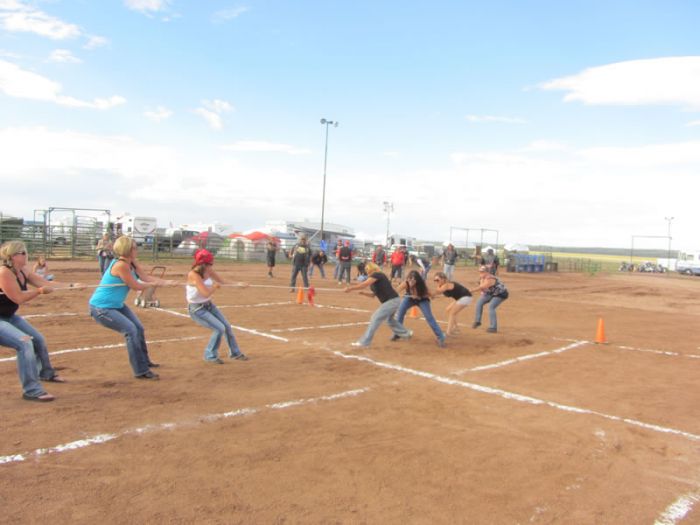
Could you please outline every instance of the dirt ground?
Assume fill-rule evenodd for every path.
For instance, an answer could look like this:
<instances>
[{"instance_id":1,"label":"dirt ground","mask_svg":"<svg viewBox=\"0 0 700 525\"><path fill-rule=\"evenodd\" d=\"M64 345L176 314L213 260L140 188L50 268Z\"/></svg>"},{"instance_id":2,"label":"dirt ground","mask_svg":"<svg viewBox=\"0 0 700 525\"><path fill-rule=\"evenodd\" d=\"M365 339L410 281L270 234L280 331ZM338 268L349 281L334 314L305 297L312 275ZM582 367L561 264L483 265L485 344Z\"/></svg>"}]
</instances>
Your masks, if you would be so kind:
<instances>
[{"instance_id":1,"label":"dirt ground","mask_svg":"<svg viewBox=\"0 0 700 525\"><path fill-rule=\"evenodd\" d=\"M424 319L406 320L415 335L411 341L389 342L390 330L382 326L369 350L349 346L363 333L377 300L343 292L332 280L314 279L317 306L298 305L288 287L289 266L279 266L275 279L267 279L263 265L221 265L224 278L249 282L250 288L223 287L214 298L233 326L241 348L251 359L215 365L201 359L209 333L187 318L183 287L158 289L162 309L134 309L145 326L151 357L160 364L161 381L143 381L132 378L122 336L98 325L87 315L90 290L60 291L28 303L19 311L46 336L54 365L69 382L46 386L59 399L45 404L22 401L12 349L0 349L0 523L372 523L575 524L700 523L700 453L700 329L700 278L671 275L502 274L512 296L499 309L499 334L472 329L473 303L460 316L461 333L439 349ZM97 284L95 262L53 262L50 267L59 280ZM472 285L478 276L475 268L459 268L455 280ZM608 345L593 344L599 317L604 320ZM187 265L168 266L168 277L184 282ZM445 321L446 298L432 302L437 320Z\"/></svg>"}]
</instances>

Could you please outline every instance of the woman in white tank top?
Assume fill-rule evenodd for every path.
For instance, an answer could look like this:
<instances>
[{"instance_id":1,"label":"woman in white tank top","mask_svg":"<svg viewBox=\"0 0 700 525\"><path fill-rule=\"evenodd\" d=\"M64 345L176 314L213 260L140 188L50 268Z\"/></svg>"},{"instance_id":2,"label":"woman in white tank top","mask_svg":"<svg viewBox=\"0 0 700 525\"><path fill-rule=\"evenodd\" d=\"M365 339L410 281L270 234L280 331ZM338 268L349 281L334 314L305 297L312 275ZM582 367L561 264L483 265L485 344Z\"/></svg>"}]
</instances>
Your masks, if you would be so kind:
<instances>
[{"instance_id":1,"label":"woman in white tank top","mask_svg":"<svg viewBox=\"0 0 700 525\"><path fill-rule=\"evenodd\" d=\"M225 363L218 357L218 350L222 339L225 335L229 350L229 357L233 359L242 360L248 359L239 349L230 324L210 299L214 293L224 282L213 268L214 257L209 251L202 249L195 252L195 261L187 278L186 295L190 317L198 324L213 331L212 335L204 351L204 357L205 361L217 364ZM248 286L244 283L237 283L241 286Z\"/></svg>"}]
</instances>

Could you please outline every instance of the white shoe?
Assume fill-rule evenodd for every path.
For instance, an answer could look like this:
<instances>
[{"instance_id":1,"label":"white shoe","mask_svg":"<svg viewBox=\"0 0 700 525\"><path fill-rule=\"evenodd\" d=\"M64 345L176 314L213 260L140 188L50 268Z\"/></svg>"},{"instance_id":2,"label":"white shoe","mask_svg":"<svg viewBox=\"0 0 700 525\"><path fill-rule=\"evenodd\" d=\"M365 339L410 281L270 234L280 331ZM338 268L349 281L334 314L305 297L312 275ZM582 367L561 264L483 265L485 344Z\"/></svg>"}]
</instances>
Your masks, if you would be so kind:
<instances>
[{"instance_id":1,"label":"white shoe","mask_svg":"<svg viewBox=\"0 0 700 525\"><path fill-rule=\"evenodd\" d=\"M367 345L365 345L358 341L354 342L352 342L351 345L353 347L367 347Z\"/></svg>"}]
</instances>

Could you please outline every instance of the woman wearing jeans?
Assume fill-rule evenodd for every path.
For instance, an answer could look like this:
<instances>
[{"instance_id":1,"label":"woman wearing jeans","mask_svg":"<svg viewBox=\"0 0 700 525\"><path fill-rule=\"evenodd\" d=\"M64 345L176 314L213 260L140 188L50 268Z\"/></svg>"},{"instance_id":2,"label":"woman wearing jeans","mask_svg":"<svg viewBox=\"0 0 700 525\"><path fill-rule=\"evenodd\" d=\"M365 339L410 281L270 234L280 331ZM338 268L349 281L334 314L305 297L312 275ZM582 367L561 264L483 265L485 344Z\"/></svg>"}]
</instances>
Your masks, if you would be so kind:
<instances>
[{"instance_id":1,"label":"woman wearing jeans","mask_svg":"<svg viewBox=\"0 0 700 525\"><path fill-rule=\"evenodd\" d=\"M471 291L481 293L475 307L475 320L471 328L477 328L481 325L482 313L485 304L489 303L489 327L486 332L497 333L497 321L496 308L504 301L508 298L509 294L504 284L497 278L490 273L490 268L484 265L479 267L480 281L479 286Z\"/></svg>"},{"instance_id":2,"label":"woman wearing jeans","mask_svg":"<svg viewBox=\"0 0 700 525\"><path fill-rule=\"evenodd\" d=\"M144 272L137 261L137 247L134 240L126 236L121 236L114 242L113 251L119 258L113 260L106 269L98 286L89 301L91 315L96 322L110 329L121 333L125 336L129 360L135 377L141 379L158 379L159 375L149 370L160 365L150 361L146 343L144 329L138 317L124 304L129 290L142 290L155 285L175 285L173 281L159 279Z\"/></svg>"},{"instance_id":3,"label":"woman wearing jeans","mask_svg":"<svg viewBox=\"0 0 700 525\"><path fill-rule=\"evenodd\" d=\"M437 338L437 344L440 348L445 347L445 336L434 317L431 308L431 294L428 289L426 283L418 272L413 270L409 272L405 281L399 285L399 292L404 291L406 292L400 304L397 315L397 319L399 323L403 323L406 313L410 307L416 306L420 309L428 324Z\"/></svg>"},{"instance_id":4,"label":"woman wearing jeans","mask_svg":"<svg viewBox=\"0 0 700 525\"><path fill-rule=\"evenodd\" d=\"M56 282L50 283L35 273L26 269L28 256L26 247L22 241L9 241L0 246L0 257L2 261L0 268L0 345L15 349L17 353L17 368L23 391L23 399L31 401L48 402L55 400L53 395L46 393L39 380L64 384L64 379L57 375L50 362L48 351L44 338L30 323L16 313L20 305L32 300L40 295L51 293L53 288L72 287L76 285L63 285ZM27 284L31 284L34 288L29 290Z\"/></svg>"},{"instance_id":5,"label":"woman wearing jeans","mask_svg":"<svg viewBox=\"0 0 700 525\"><path fill-rule=\"evenodd\" d=\"M225 335L229 349L229 355L230 359L245 360L249 359L239 349L230 324L211 300L212 295L224 283L213 268L214 257L210 252L204 249L200 249L195 254L195 261L187 278L186 295L190 317L198 324L213 331L204 353L204 360L211 363L220 364L225 363L218 357L218 350L222 339ZM241 286L248 286L244 283L237 283Z\"/></svg>"}]
</instances>

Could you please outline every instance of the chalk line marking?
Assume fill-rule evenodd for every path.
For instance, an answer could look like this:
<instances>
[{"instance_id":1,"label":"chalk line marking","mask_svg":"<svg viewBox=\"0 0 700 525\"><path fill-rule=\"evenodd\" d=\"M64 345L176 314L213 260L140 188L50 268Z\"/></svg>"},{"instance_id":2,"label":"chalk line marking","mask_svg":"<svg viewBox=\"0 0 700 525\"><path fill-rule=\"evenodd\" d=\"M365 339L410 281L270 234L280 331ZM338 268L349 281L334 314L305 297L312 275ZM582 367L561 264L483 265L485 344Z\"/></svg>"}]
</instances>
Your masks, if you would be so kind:
<instances>
[{"instance_id":1,"label":"chalk line marking","mask_svg":"<svg viewBox=\"0 0 700 525\"><path fill-rule=\"evenodd\" d=\"M263 332L253 329L246 328L239 326L231 324L230 326L240 331L245 332L283 342L289 342L289 339ZM190 315L166 309L160 308L152 308L152 310L168 313L175 316L184 317L190 319Z\"/></svg>"},{"instance_id":2,"label":"chalk line marking","mask_svg":"<svg viewBox=\"0 0 700 525\"><path fill-rule=\"evenodd\" d=\"M279 329L271 329L270 331L274 333L303 331L308 330L326 329L342 327L358 326L363 325L369 325L369 320L364 322L345 323L322 325L314 326L298 327Z\"/></svg>"},{"instance_id":3,"label":"chalk line marking","mask_svg":"<svg viewBox=\"0 0 700 525\"><path fill-rule=\"evenodd\" d=\"M96 350L117 348L126 347L126 343L115 343L111 344L101 345L60 350L48 353L51 356L76 352L82 352ZM182 337L147 341L147 344L153 344L175 342L185 341L208 338L210 336L189 336L187 337ZM16 356L14 357L0 359L0 362L16 361Z\"/></svg>"},{"instance_id":4,"label":"chalk line marking","mask_svg":"<svg viewBox=\"0 0 700 525\"><path fill-rule=\"evenodd\" d=\"M248 304L226 305L217 305L217 309L240 308L254 308L272 306L279 306L284 305L297 304L290 301L285 301L281 302L272 302L264 303ZM182 308L176 308L179 310L188 311L187 307ZM172 308L168 310L174 311L176 309Z\"/></svg>"},{"instance_id":5,"label":"chalk line marking","mask_svg":"<svg viewBox=\"0 0 700 525\"><path fill-rule=\"evenodd\" d=\"M348 311L362 313L369 313L373 312L373 310L361 309L349 307L342 307L338 306L326 305L316 304L315 307L319 308L323 308L337 310Z\"/></svg>"},{"instance_id":6,"label":"chalk line marking","mask_svg":"<svg viewBox=\"0 0 700 525\"><path fill-rule=\"evenodd\" d=\"M700 355L690 354L683 354L676 352L670 351L666 351L651 349L646 349L626 346L614 345L613 347L625 350L641 352L650 353L667 356L678 357L685 357L693 359L700 359Z\"/></svg>"},{"instance_id":7,"label":"chalk line marking","mask_svg":"<svg viewBox=\"0 0 700 525\"><path fill-rule=\"evenodd\" d=\"M694 441L700 441L700 435L641 421L603 413L591 410L558 403L481 385L438 375L393 364L379 361L363 356L347 354L342 352L329 350L334 354L343 358L365 362L375 366L412 375L452 386L456 386L491 395L496 395L505 399L536 405L545 405L562 411L588 415L594 415L606 419L625 423L634 426L661 433L678 435Z\"/></svg>"},{"instance_id":8,"label":"chalk line marking","mask_svg":"<svg viewBox=\"0 0 700 525\"><path fill-rule=\"evenodd\" d=\"M31 318L35 318L56 317L73 316L77 316L80 314L74 313L69 313L65 312L63 313L41 314L35 314L23 315L22 317L26 319Z\"/></svg>"},{"instance_id":9,"label":"chalk line marking","mask_svg":"<svg viewBox=\"0 0 700 525\"><path fill-rule=\"evenodd\" d=\"M529 354L514 358L491 364L479 366L472 368L458 370L451 373L454 375L461 375L468 372L473 372L487 370L507 366L529 360L561 353L591 343L588 341L576 341L576 342L554 350L540 352L533 354Z\"/></svg>"},{"instance_id":10,"label":"chalk line marking","mask_svg":"<svg viewBox=\"0 0 700 525\"><path fill-rule=\"evenodd\" d=\"M95 444L105 443L121 437L132 435L138 435L165 430L175 430L180 427L191 426L203 423L210 423L229 418L256 414L266 410L278 410L312 404L324 401L332 401L357 396L369 391L370 387L365 387L323 396L279 402L265 405L261 408L243 408L227 412L198 416L187 421L181 421L177 423L169 422L157 424L152 424L127 430L117 433L103 433L88 438L67 443L48 448L43 448L20 454L0 456L0 465L21 462L31 458L39 459L46 455L85 448Z\"/></svg>"},{"instance_id":11,"label":"chalk line marking","mask_svg":"<svg viewBox=\"0 0 700 525\"><path fill-rule=\"evenodd\" d=\"M654 525L674 525L684 518L691 511L693 507L700 499L700 494L695 493L693 494L687 494L680 497L665 509L663 513L655 520Z\"/></svg>"}]
</instances>

